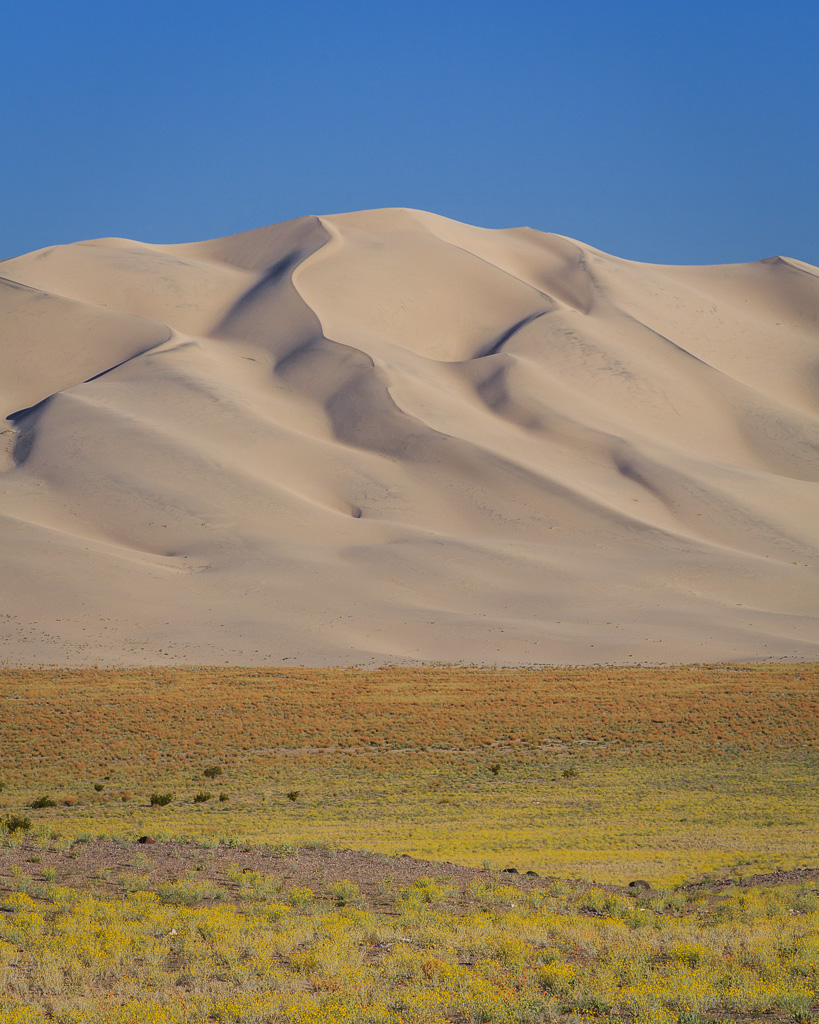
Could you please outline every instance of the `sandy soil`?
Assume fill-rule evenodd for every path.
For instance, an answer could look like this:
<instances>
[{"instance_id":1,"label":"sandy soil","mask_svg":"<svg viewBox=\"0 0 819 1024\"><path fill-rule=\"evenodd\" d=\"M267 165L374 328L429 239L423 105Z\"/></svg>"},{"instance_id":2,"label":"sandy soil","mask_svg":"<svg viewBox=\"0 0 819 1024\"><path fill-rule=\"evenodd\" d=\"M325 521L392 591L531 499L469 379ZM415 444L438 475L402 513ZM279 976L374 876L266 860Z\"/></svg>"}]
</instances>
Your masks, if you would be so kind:
<instances>
[{"instance_id":1,"label":"sandy soil","mask_svg":"<svg viewBox=\"0 0 819 1024\"><path fill-rule=\"evenodd\" d=\"M116 238L77 243L6 260L0 267L0 395L5 426L0 493L0 605L3 657L8 664L283 663L323 664L429 660L499 663L650 662L819 658L819 270L785 257L736 266L676 267L630 263L563 237L525 229L491 232L413 210L383 210L293 221L228 238L186 245L150 245Z\"/></svg>"}]
</instances>

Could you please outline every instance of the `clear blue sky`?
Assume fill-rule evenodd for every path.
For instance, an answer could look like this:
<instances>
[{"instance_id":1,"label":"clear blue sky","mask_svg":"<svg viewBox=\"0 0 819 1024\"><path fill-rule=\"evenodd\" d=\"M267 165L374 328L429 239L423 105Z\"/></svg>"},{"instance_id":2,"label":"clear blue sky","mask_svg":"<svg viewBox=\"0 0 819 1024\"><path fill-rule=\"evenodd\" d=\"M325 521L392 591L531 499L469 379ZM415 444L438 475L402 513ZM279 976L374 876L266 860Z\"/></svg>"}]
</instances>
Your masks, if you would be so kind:
<instances>
[{"instance_id":1,"label":"clear blue sky","mask_svg":"<svg viewBox=\"0 0 819 1024\"><path fill-rule=\"evenodd\" d=\"M244 230L293 217L386 206L411 206L488 227L528 226L569 235L630 259L672 263L735 262L781 254L819 263L819 0L762 3L757 0L576 2L541 0L381 0L377 2L228 2L33 0L6 6L0 28L1 257L80 238L119 235L157 242L189 241Z\"/></svg>"}]
</instances>

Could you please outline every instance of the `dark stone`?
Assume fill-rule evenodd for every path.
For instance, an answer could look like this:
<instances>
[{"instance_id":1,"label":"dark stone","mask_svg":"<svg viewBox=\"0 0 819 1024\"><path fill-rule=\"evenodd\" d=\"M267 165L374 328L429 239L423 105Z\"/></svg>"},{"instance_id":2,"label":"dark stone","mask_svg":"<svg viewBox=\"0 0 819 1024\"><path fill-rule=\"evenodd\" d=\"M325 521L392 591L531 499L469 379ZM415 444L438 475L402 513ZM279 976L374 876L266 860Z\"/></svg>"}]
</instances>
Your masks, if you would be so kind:
<instances>
[{"instance_id":1,"label":"dark stone","mask_svg":"<svg viewBox=\"0 0 819 1024\"><path fill-rule=\"evenodd\" d=\"M652 887L648 881L644 880L634 880L629 883L629 888L645 890L650 890Z\"/></svg>"},{"instance_id":2,"label":"dark stone","mask_svg":"<svg viewBox=\"0 0 819 1024\"><path fill-rule=\"evenodd\" d=\"M142 836L136 841L140 844L147 845L152 845L156 843L156 840L149 836Z\"/></svg>"},{"instance_id":3,"label":"dark stone","mask_svg":"<svg viewBox=\"0 0 819 1024\"><path fill-rule=\"evenodd\" d=\"M519 872L516 868L512 867L508 867L504 869L503 868L503 873L514 874L516 875L520 873Z\"/></svg>"},{"instance_id":4,"label":"dark stone","mask_svg":"<svg viewBox=\"0 0 819 1024\"><path fill-rule=\"evenodd\" d=\"M540 876L536 871L532 870L527 870L526 875L530 877L532 877L539 878Z\"/></svg>"}]
</instances>

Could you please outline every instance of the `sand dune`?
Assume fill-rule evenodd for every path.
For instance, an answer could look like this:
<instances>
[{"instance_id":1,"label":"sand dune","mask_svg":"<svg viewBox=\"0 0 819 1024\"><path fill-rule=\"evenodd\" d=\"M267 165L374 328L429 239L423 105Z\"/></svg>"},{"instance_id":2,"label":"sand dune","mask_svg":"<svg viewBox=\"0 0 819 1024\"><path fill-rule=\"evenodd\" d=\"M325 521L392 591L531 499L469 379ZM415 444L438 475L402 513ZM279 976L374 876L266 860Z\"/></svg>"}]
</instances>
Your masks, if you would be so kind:
<instances>
[{"instance_id":1,"label":"sand dune","mask_svg":"<svg viewBox=\"0 0 819 1024\"><path fill-rule=\"evenodd\" d=\"M7 663L370 663L398 659L574 663L819 657L819 270L782 257L738 266L674 267L626 262L564 237L523 229L492 232L411 210L382 210L294 221L223 239L180 246L105 239L42 250L0 264L0 393L7 422L0 490L2 653Z\"/></svg>"}]
</instances>

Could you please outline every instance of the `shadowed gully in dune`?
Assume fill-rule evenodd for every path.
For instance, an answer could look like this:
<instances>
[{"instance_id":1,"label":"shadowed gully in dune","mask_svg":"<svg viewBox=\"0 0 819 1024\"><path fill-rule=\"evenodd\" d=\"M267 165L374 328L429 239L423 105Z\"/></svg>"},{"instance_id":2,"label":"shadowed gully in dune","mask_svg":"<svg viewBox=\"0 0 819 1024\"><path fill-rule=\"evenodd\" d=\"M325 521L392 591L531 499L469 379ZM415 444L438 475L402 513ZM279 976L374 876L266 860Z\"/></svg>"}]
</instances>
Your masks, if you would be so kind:
<instances>
[{"instance_id":1,"label":"shadowed gully in dune","mask_svg":"<svg viewBox=\"0 0 819 1024\"><path fill-rule=\"evenodd\" d=\"M819 656L819 271L786 257L737 266L679 267L631 263L560 236L524 229L491 232L412 210L381 210L293 221L222 239L174 246L105 239L47 249L3 262L0 278L0 396L7 421L0 498L4 655L9 662L342 663L399 659L512 662L692 661Z\"/></svg>"}]
</instances>

